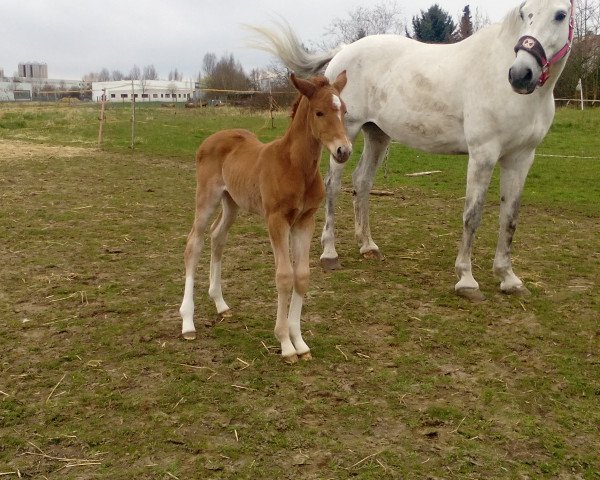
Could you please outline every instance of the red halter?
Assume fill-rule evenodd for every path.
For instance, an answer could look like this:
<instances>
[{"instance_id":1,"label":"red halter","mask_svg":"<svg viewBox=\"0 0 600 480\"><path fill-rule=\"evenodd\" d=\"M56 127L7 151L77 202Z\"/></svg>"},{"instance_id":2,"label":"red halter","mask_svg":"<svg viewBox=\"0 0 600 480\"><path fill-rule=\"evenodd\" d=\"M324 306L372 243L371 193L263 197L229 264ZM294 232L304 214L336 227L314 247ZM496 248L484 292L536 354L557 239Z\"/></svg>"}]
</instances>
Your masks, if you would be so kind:
<instances>
[{"instance_id":1,"label":"red halter","mask_svg":"<svg viewBox=\"0 0 600 480\"><path fill-rule=\"evenodd\" d=\"M520 38L514 49L516 54L520 50L524 50L526 51L535 57L542 69L542 73L539 79L538 84L540 87L544 85L550 76L550 67L560 61L568 54L571 49L574 35L574 0L571 0L571 11L569 25L569 30L568 39L565 45L549 60L547 59L545 51L543 47L538 40L531 36L524 36Z\"/></svg>"}]
</instances>

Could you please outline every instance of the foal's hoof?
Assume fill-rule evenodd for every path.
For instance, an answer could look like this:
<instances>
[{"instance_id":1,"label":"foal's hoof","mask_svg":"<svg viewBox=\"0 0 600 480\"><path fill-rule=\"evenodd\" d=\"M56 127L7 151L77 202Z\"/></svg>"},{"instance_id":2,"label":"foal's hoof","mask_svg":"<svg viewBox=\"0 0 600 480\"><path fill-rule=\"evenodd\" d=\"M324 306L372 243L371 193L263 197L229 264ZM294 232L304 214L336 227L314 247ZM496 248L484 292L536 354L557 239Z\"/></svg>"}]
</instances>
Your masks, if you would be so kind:
<instances>
[{"instance_id":1,"label":"foal's hoof","mask_svg":"<svg viewBox=\"0 0 600 480\"><path fill-rule=\"evenodd\" d=\"M517 296L520 297L526 297L531 295L531 292L523 285L519 285L502 291L504 294Z\"/></svg>"},{"instance_id":2,"label":"foal's hoof","mask_svg":"<svg viewBox=\"0 0 600 480\"><path fill-rule=\"evenodd\" d=\"M334 257L336 258L321 258L320 261L321 266L324 271L332 271L336 270L341 269L341 265L338 257Z\"/></svg>"},{"instance_id":3,"label":"foal's hoof","mask_svg":"<svg viewBox=\"0 0 600 480\"><path fill-rule=\"evenodd\" d=\"M310 351L303 354L299 355L299 359L303 361L309 361L313 358L310 352Z\"/></svg>"},{"instance_id":4,"label":"foal's hoof","mask_svg":"<svg viewBox=\"0 0 600 480\"><path fill-rule=\"evenodd\" d=\"M195 331L192 331L188 332L183 332L182 335L185 340L195 340L196 338L196 333Z\"/></svg>"},{"instance_id":5,"label":"foal's hoof","mask_svg":"<svg viewBox=\"0 0 600 480\"><path fill-rule=\"evenodd\" d=\"M296 354L292 354L292 355L282 357L283 361L287 364L293 364L298 362L298 357Z\"/></svg>"},{"instance_id":6,"label":"foal's hoof","mask_svg":"<svg viewBox=\"0 0 600 480\"><path fill-rule=\"evenodd\" d=\"M479 289L473 288L461 288L456 290L456 294L474 303L478 303L484 301L485 297Z\"/></svg>"},{"instance_id":7,"label":"foal's hoof","mask_svg":"<svg viewBox=\"0 0 600 480\"><path fill-rule=\"evenodd\" d=\"M219 316L223 319L227 318L231 318L233 315L233 314L229 308L228 310L222 311L224 312L219 312Z\"/></svg>"},{"instance_id":8,"label":"foal's hoof","mask_svg":"<svg viewBox=\"0 0 600 480\"><path fill-rule=\"evenodd\" d=\"M363 258L369 260L381 260L383 257L379 250L371 250L364 252L362 255Z\"/></svg>"}]
</instances>

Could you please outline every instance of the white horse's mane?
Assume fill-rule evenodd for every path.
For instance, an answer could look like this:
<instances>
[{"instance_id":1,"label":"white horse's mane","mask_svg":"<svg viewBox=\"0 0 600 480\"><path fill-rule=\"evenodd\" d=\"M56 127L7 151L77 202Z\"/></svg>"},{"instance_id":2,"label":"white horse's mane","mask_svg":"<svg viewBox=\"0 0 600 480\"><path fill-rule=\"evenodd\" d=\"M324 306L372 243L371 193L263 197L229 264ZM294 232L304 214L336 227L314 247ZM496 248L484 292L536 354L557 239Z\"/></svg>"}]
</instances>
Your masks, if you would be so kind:
<instances>
[{"instance_id":1,"label":"white horse's mane","mask_svg":"<svg viewBox=\"0 0 600 480\"><path fill-rule=\"evenodd\" d=\"M504 18L501 23L502 27L502 32L513 33L518 32L521 24L522 20L520 16L520 9L528 2L524 1L519 5L508 12ZM541 8L544 9L548 7L551 1L552 0L535 0L541 4Z\"/></svg>"},{"instance_id":2,"label":"white horse's mane","mask_svg":"<svg viewBox=\"0 0 600 480\"><path fill-rule=\"evenodd\" d=\"M520 6L514 8L507 13L501 23L502 27L502 32L511 33L518 32L519 28L522 21L520 15Z\"/></svg>"}]
</instances>

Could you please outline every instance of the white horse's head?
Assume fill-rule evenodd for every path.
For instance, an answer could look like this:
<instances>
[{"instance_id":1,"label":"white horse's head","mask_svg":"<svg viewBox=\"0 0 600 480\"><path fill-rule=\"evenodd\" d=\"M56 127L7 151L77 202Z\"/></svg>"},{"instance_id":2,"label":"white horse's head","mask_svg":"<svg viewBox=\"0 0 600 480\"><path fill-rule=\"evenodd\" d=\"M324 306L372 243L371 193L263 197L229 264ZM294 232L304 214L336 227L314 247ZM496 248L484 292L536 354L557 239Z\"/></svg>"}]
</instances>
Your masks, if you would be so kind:
<instances>
[{"instance_id":1,"label":"white horse's head","mask_svg":"<svg viewBox=\"0 0 600 480\"><path fill-rule=\"evenodd\" d=\"M573 35L574 0L525 0L515 14L520 38L515 47L516 58L509 71L509 81L514 91L521 94L531 94L539 86L543 86L550 74L550 67L565 58L570 51Z\"/></svg>"}]
</instances>

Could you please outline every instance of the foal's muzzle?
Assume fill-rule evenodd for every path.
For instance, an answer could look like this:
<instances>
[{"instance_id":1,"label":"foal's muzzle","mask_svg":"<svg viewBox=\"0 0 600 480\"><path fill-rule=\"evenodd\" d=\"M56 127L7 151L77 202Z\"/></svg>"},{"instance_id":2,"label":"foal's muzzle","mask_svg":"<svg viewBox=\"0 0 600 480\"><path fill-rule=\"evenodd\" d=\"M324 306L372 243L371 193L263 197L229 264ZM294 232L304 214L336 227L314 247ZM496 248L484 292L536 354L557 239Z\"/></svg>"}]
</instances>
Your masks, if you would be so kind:
<instances>
[{"instance_id":1,"label":"foal's muzzle","mask_svg":"<svg viewBox=\"0 0 600 480\"><path fill-rule=\"evenodd\" d=\"M335 152L331 152L333 157L337 163L344 163L350 158L352 151L352 146L350 145L344 145L342 146L338 146Z\"/></svg>"}]
</instances>

